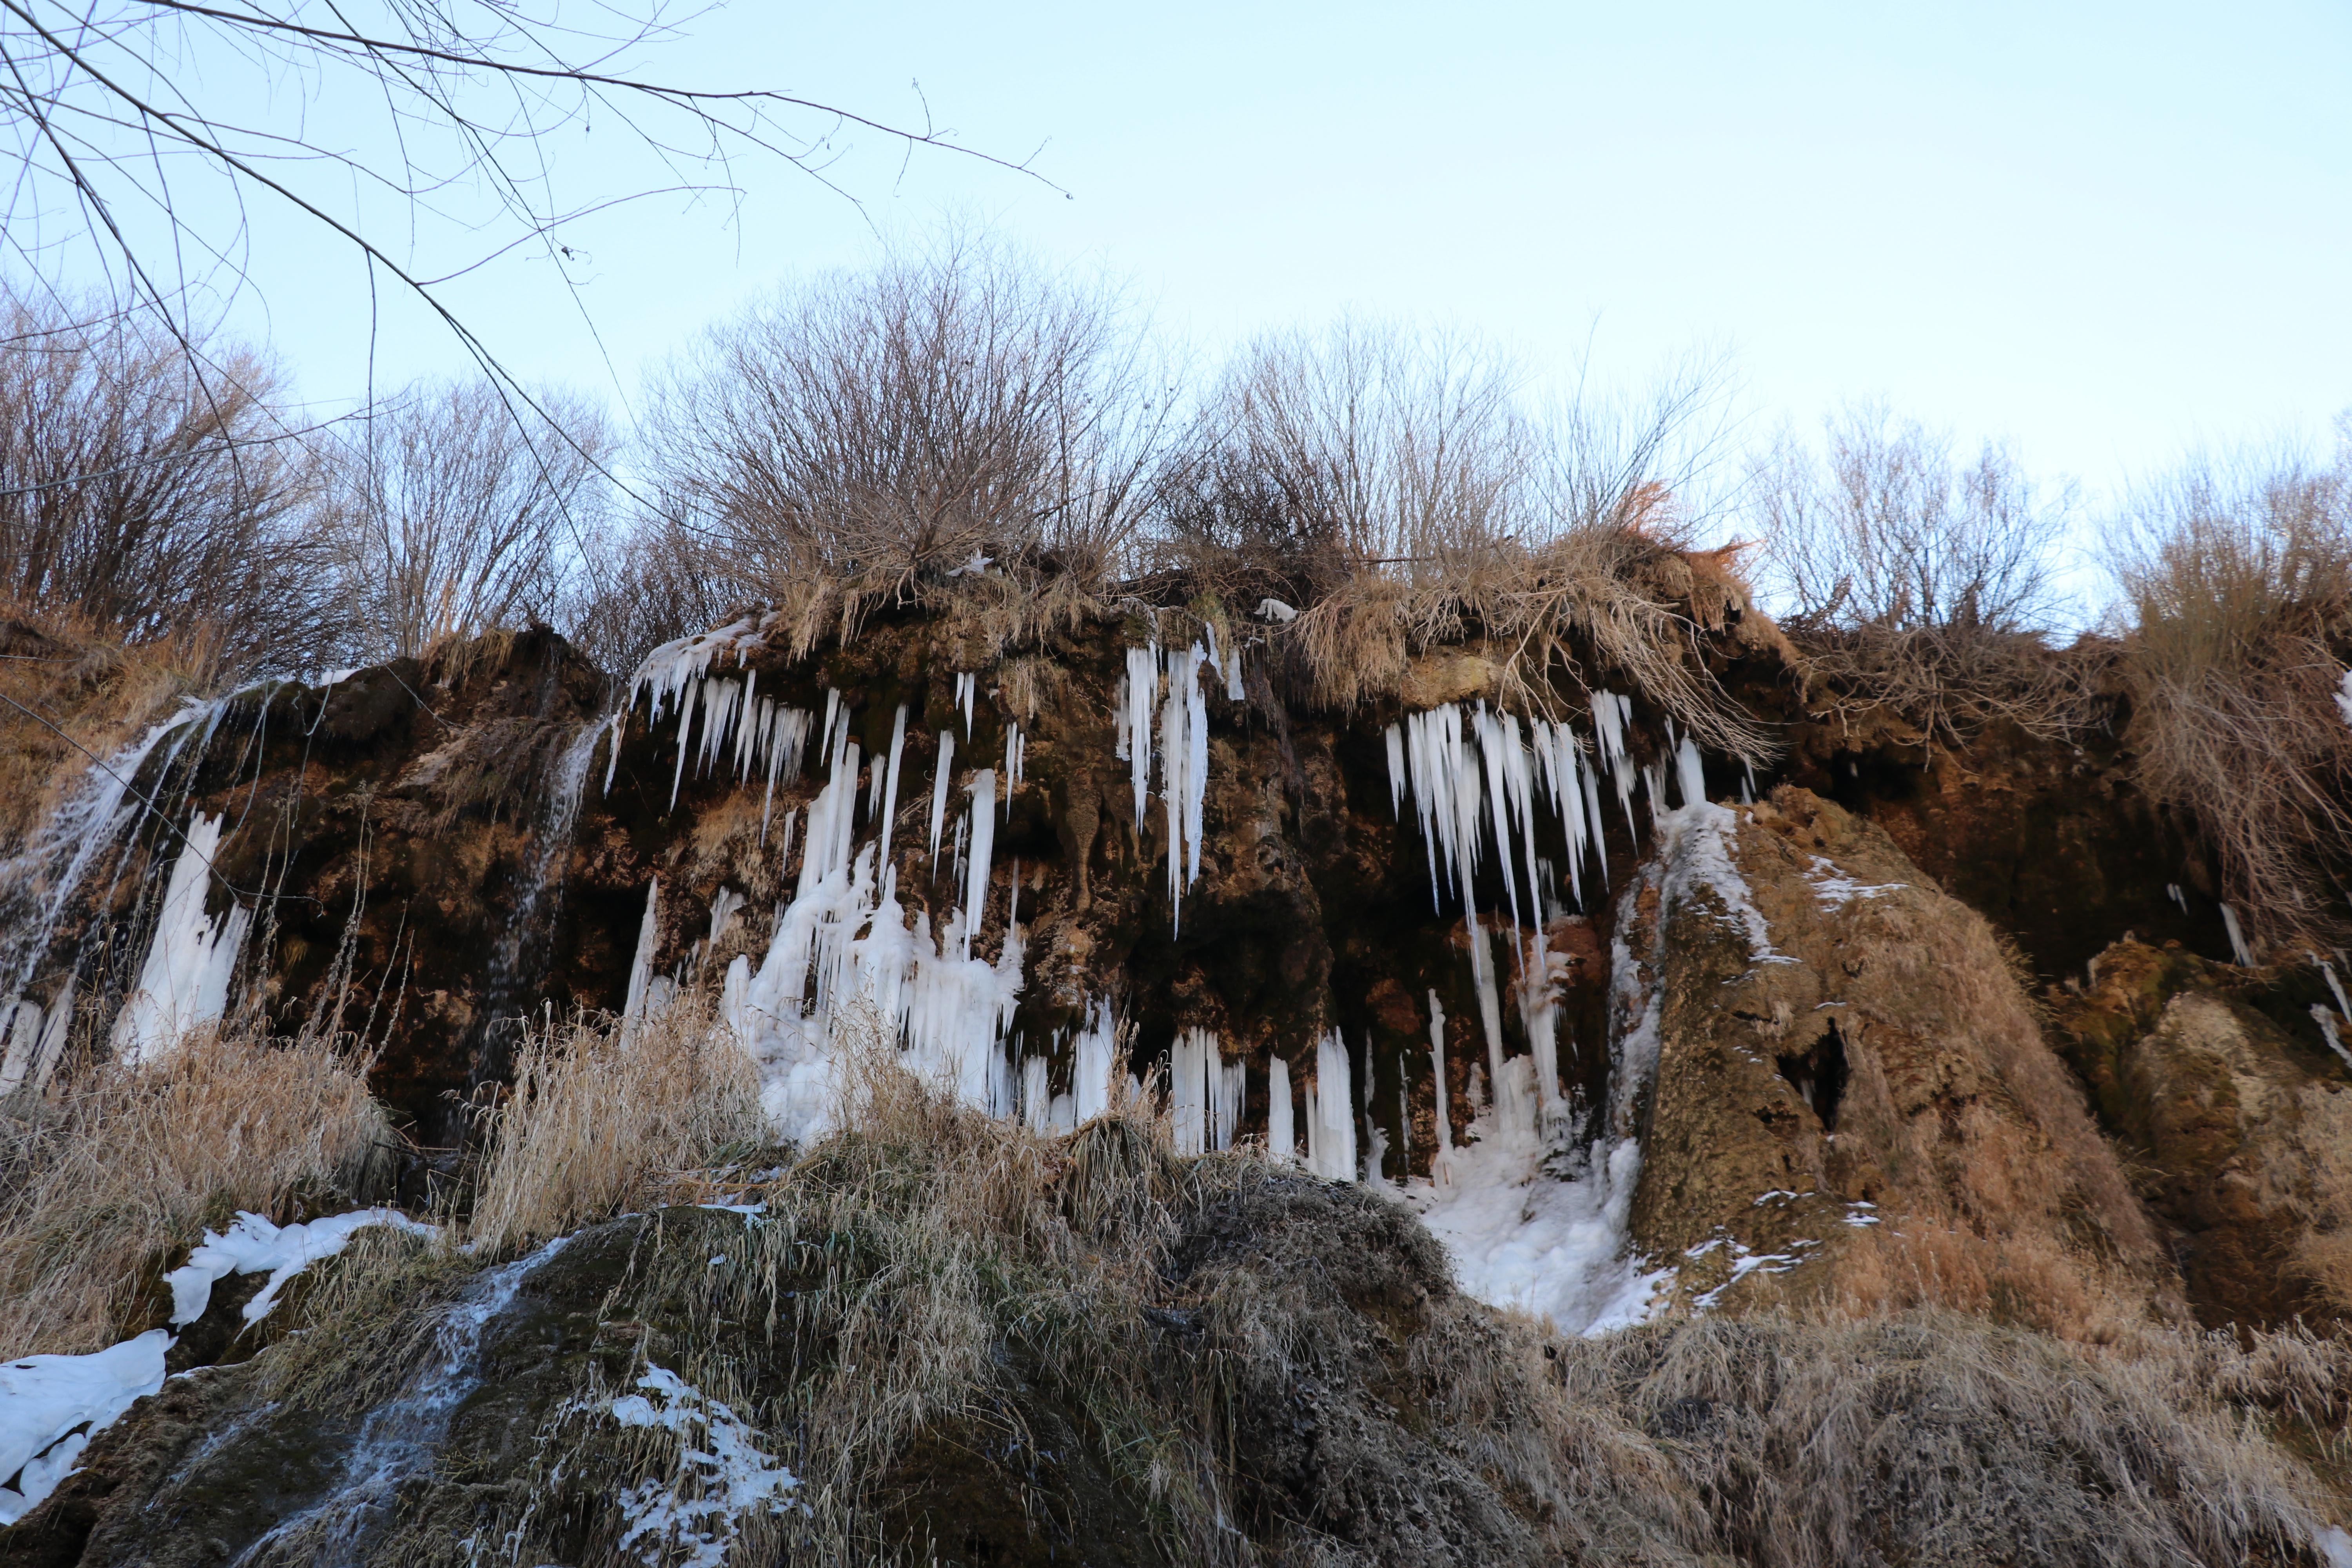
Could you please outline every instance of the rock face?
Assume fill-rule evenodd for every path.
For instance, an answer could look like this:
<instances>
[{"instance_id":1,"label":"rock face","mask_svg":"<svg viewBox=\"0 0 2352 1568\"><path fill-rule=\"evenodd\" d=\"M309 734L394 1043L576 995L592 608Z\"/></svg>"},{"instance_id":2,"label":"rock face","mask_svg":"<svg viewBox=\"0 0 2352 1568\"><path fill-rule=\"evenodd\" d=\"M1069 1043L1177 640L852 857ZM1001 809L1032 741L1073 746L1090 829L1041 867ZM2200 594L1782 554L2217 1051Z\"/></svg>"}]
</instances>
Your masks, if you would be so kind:
<instances>
[{"instance_id":1,"label":"rock face","mask_svg":"<svg viewBox=\"0 0 2352 1568\"><path fill-rule=\"evenodd\" d=\"M2050 1052L2008 957L1982 919L1933 886L1880 829L1804 791L1785 786L1755 806L1706 808L1678 826L1636 890L1621 931L1626 962L1654 977L1655 1089L1643 1137L1643 1170L1632 1216L1634 1245L1656 1258L1683 1258L1676 1289L1686 1302L1793 1299L1882 1305L1921 1301L2025 1316L2074 1310L2111 1270L2136 1294L2166 1300L2155 1237L2063 1066Z\"/></svg>"},{"instance_id":2,"label":"rock face","mask_svg":"<svg viewBox=\"0 0 2352 1568\"><path fill-rule=\"evenodd\" d=\"M2333 1316L2347 1310L2344 1226L2352 1216L2345 1166L2352 1138L2347 1064L2309 1038L2312 1008L2331 1011L2336 1000L2317 971L2266 974L2205 961L2179 948L2125 942L2111 946L2089 965L2095 984L2053 991L2057 1040L2095 1096L2137 1173L2139 1191L2169 1235L2193 1305L2207 1324L2278 1324L2295 1315Z\"/></svg>"}]
</instances>

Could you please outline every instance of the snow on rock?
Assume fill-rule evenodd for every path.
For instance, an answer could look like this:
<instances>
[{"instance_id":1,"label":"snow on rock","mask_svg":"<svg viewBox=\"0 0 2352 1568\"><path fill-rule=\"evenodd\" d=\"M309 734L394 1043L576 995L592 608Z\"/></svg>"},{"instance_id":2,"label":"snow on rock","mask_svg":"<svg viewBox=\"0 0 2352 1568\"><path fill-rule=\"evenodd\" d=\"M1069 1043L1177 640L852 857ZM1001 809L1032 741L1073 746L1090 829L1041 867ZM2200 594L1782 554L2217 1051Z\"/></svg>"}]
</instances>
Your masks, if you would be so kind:
<instances>
[{"instance_id":1,"label":"snow on rock","mask_svg":"<svg viewBox=\"0 0 2352 1568\"><path fill-rule=\"evenodd\" d=\"M171 874L155 930L135 988L118 1016L110 1037L119 1060L133 1064L153 1060L174 1046L191 1029L220 1019L226 1009L228 987L252 911L234 902L217 919L206 917L205 905L222 829L221 818L200 814L192 819Z\"/></svg>"},{"instance_id":2,"label":"snow on rock","mask_svg":"<svg viewBox=\"0 0 2352 1568\"><path fill-rule=\"evenodd\" d=\"M744 1520L758 1511L782 1513L786 1497L800 1486L797 1478L758 1446L755 1431L727 1405L700 1393L668 1370L651 1363L634 1385L642 1392L614 1399L609 1413L623 1426L668 1430L684 1437L679 1475L669 1480L648 1479L620 1494L625 1528L616 1545L654 1568L720 1568Z\"/></svg>"},{"instance_id":3,"label":"snow on rock","mask_svg":"<svg viewBox=\"0 0 2352 1568\"><path fill-rule=\"evenodd\" d=\"M1809 857L1811 868L1806 879L1825 908L1839 908L1858 899L1870 900L1902 889L1909 885L1900 882L1867 885L1843 875L1834 864L1824 857Z\"/></svg>"},{"instance_id":4,"label":"snow on rock","mask_svg":"<svg viewBox=\"0 0 2352 1568\"><path fill-rule=\"evenodd\" d=\"M87 1442L143 1396L159 1392L165 1377L165 1355L175 1336L167 1329L153 1329L100 1352L80 1355L36 1355L0 1364L0 1528L12 1524L53 1491L72 1470ZM184 1327L204 1314L213 1284L230 1274L270 1273L267 1285L242 1310L246 1322L258 1322L273 1309L280 1288L311 1263L340 1252L357 1230L385 1225L428 1236L438 1231L390 1208L375 1208L281 1227L257 1215L244 1212L226 1233L207 1233L185 1264L164 1276L173 1296L173 1328Z\"/></svg>"},{"instance_id":5,"label":"snow on rock","mask_svg":"<svg viewBox=\"0 0 2352 1568\"><path fill-rule=\"evenodd\" d=\"M71 1470L90 1436L112 1422L140 1398L159 1392L165 1375L164 1356L173 1336L158 1328L100 1352L83 1355L36 1355L0 1364L0 1527L10 1526L48 1495Z\"/></svg>"},{"instance_id":6,"label":"snow on rock","mask_svg":"<svg viewBox=\"0 0 2352 1568\"><path fill-rule=\"evenodd\" d=\"M425 1237L438 1235L437 1227L413 1220L394 1209L381 1206L278 1227L262 1215L242 1211L226 1233L206 1233L185 1264L164 1276L173 1296L173 1327L182 1327L197 1320L206 1309L214 1283L230 1275L270 1274L263 1289L241 1310L245 1322L258 1322L274 1309L279 1289L311 1263L339 1254L356 1232L371 1226L390 1226Z\"/></svg>"}]
</instances>

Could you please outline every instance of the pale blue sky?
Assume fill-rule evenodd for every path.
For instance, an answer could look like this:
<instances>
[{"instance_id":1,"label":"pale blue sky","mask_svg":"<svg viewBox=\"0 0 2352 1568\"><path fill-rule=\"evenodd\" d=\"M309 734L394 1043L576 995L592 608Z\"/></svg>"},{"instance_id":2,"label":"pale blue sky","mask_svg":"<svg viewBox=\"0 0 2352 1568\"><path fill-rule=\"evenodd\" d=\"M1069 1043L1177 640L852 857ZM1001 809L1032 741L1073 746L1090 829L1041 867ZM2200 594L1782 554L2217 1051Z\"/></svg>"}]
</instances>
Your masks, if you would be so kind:
<instances>
[{"instance_id":1,"label":"pale blue sky","mask_svg":"<svg viewBox=\"0 0 2352 1568\"><path fill-rule=\"evenodd\" d=\"M659 197L581 226L583 292L620 386L544 261L514 257L470 279L452 296L518 374L614 394L698 326L784 277L871 258L882 232L919 241L954 215L1056 263L1127 279L1160 321L1209 353L1259 329L1321 321L1344 308L1426 316L1492 335L1540 366L1568 368L1589 342L1599 375L1622 382L1694 343L1729 347L1757 426L1866 395L1969 435L2012 437L2039 470L2076 474L2095 492L2204 441L2321 431L2352 392L2352 4L1456 5L784 5L740 0L643 61L641 73L708 86L775 86L883 117L919 117L910 80L970 144L1036 160L1069 197L964 159L924 154L897 181L898 153L866 134L837 172L866 201L864 214L786 169L740 162L741 212ZM317 398L351 396L362 383L367 306L356 266L325 248L293 242L259 270L269 335ZM559 177L583 196L643 177L608 128L552 151ZM387 310L379 374L461 368L457 348L409 310Z\"/></svg>"}]
</instances>

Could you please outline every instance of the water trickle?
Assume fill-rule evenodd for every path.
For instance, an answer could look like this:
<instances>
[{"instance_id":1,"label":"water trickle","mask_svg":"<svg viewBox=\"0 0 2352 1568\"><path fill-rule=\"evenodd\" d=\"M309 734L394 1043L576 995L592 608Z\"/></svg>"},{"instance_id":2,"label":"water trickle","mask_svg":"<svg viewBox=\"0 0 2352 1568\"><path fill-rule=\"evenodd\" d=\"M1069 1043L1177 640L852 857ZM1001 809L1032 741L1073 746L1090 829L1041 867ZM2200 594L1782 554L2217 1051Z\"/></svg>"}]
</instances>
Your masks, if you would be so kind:
<instances>
[{"instance_id":1,"label":"water trickle","mask_svg":"<svg viewBox=\"0 0 2352 1568\"><path fill-rule=\"evenodd\" d=\"M528 1277L559 1252L570 1238L559 1237L526 1258L487 1272L449 1312L436 1335L435 1358L406 1392L371 1410L329 1493L310 1507L284 1520L237 1556L231 1568L301 1563L316 1568L354 1568L367 1560L372 1537L392 1523L402 1486L431 1469L459 1406L481 1383L485 1332L509 1310Z\"/></svg>"}]
</instances>

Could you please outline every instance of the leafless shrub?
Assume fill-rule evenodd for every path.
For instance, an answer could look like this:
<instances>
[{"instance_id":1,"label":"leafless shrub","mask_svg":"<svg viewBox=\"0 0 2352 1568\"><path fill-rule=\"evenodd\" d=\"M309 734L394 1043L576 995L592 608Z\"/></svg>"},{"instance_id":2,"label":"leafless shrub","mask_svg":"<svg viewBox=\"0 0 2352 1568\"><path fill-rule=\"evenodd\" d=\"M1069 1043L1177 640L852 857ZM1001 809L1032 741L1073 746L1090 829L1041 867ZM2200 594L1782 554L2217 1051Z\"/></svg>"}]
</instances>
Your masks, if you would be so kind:
<instances>
[{"instance_id":1,"label":"leafless shrub","mask_svg":"<svg viewBox=\"0 0 2352 1568\"><path fill-rule=\"evenodd\" d=\"M2041 735L2061 734L2085 718L2088 699L2077 666L2052 658L2042 637L2062 609L2053 568L2076 504L2072 485L2045 493L2009 448L1988 442L1969 463L1956 460L1949 437L1912 422L1895 423L1883 405L1849 407L1827 422L1825 455L1784 433L1748 471L1755 514L1768 543L1767 581L1792 608L1781 624L1811 659L1821 700L1835 710L1892 707L1928 733L1956 743L1989 721L2011 720Z\"/></svg>"},{"instance_id":2,"label":"leafless shrub","mask_svg":"<svg viewBox=\"0 0 2352 1568\"><path fill-rule=\"evenodd\" d=\"M9 1354L94 1351L117 1338L144 1276L169 1251L195 1243L205 1226L225 1226L243 1209L285 1217L298 1199L363 1201L372 1194L389 1133L365 1083L366 1062L319 1038L275 1044L238 1032L206 1028L143 1068L99 1068L45 1096L26 1091L0 1103L0 1340Z\"/></svg>"},{"instance_id":3,"label":"leafless shrub","mask_svg":"<svg viewBox=\"0 0 2352 1568\"><path fill-rule=\"evenodd\" d=\"M1145 467L1168 424L1171 405L1148 386L1148 365L1113 297L1036 276L992 250L954 245L929 259L892 261L867 274L835 276L714 331L659 397L654 449L666 499L733 593L792 604L809 636L831 611L853 626L861 605L977 575L986 567L1045 569L1092 586L1118 566L1135 525Z\"/></svg>"},{"instance_id":4,"label":"leafless shrub","mask_svg":"<svg viewBox=\"0 0 2352 1568\"><path fill-rule=\"evenodd\" d=\"M1455 342L1348 322L1323 340L1287 338L1264 344L1226 385L1216 409L1224 446L1193 471L1206 479L1187 492L1167 525L1193 560L1214 559L1222 528L1229 554L1274 563L1313 598L1286 633L1316 700L1342 709L1401 691L1414 656L1433 646L1482 637L1498 668L1501 699L1517 709L1549 710L1557 673L1581 686L1622 679L1711 748L1757 759L1771 754L1771 739L1724 695L1696 652L1698 637L1744 618L1748 596L1727 551L1695 552L1683 502L1708 454L1719 376L1703 361L1674 368L1642 403L1590 400L1538 420L1519 407L1510 368L1492 354Z\"/></svg>"},{"instance_id":5,"label":"leafless shrub","mask_svg":"<svg viewBox=\"0 0 2352 1568\"><path fill-rule=\"evenodd\" d=\"M2340 705L2341 650L2352 627L2352 445L2325 467L2291 452L2198 459L2136 495L2115 530L2113 563L2136 621L2123 656L2136 706L2129 733L2143 784L2158 798L2191 813L2216 848L2226 892L2252 939L2264 947L2298 940L2328 947L2347 931L2336 875L2352 818L2343 803L2352 780L2352 723Z\"/></svg>"},{"instance_id":6,"label":"leafless shrub","mask_svg":"<svg viewBox=\"0 0 2352 1568\"><path fill-rule=\"evenodd\" d=\"M593 540L590 546L603 563L602 571L574 573L554 619L577 647L599 668L615 678L625 678L660 644L726 623L737 602L728 597L726 578L711 570L694 537L669 517L656 515Z\"/></svg>"},{"instance_id":7,"label":"leafless shrub","mask_svg":"<svg viewBox=\"0 0 2352 1568\"><path fill-rule=\"evenodd\" d=\"M351 658L365 660L416 656L433 641L542 620L554 611L569 568L603 570L580 559L583 545L602 528L605 500L603 467L616 445L593 409L578 400L549 393L538 400L555 426L540 426L487 383L421 386L355 420L331 448L317 526L332 549Z\"/></svg>"},{"instance_id":8,"label":"leafless shrub","mask_svg":"<svg viewBox=\"0 0 2352 1568\"><path fill-rule=\"evenodd\" d=\"M299 668L314 663L324 621L319 552L295 522L305 485L300 448L270 405L279 389L278 373L267 360L233 344L198 342L194 358L176 338L138 318L0 297L0 596L41 611L77 613L100 633L133 644L206 627L221 668L231 674L265 665Z\"/></svg>"}]
</instances>

